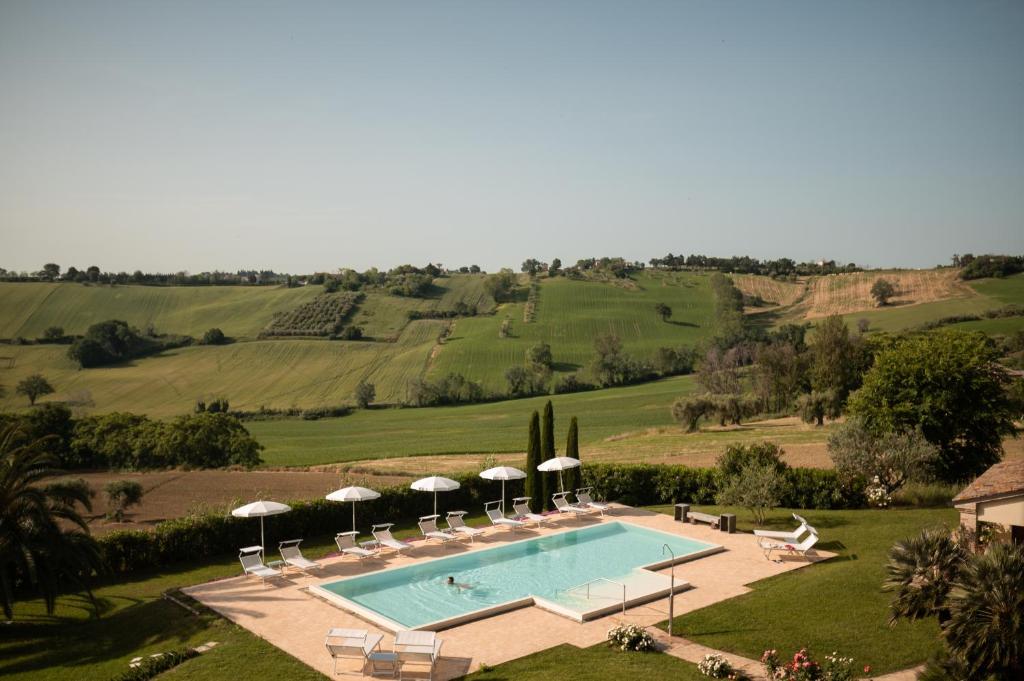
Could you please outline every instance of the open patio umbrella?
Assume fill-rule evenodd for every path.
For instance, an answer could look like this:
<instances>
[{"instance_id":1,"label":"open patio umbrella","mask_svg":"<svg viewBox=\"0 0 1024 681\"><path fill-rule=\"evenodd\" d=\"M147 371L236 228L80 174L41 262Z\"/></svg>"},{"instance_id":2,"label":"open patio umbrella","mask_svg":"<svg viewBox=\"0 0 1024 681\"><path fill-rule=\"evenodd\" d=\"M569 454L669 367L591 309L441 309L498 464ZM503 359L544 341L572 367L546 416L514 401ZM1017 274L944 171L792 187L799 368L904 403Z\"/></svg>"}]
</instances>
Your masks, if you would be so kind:
<instances>
[{"instance_id":1,"label":"open patio umbrella","mask_svg":"<svg viewBox=\"0 0 1024 681\"><path fill-rule=\"evenodd\" d=\"M562 471L581 466L580 460L570 457L555 457L545 461L538 466L537 470L544 472L559 471L560 492L565 490L562 479Z\"/></svg>"},{"instance_id":2,"label":"open patio umbrella","mask_svg":"<svg viewBox=\"0 0 1024 681\"><path fill-rule=\"evenodd\" d=\"M437 492L441 492L452 491L460 487L459 483L450 479L438 476L432 476L415 481L411 484L411 488L418 491L434 492L434 514L437 515Z\"/></svg>"},{"instance_id":3,"label":"open patio umbrella","mask_svg":"<svg viewBox=\"0 0 1024 681\"><path fill-rule=\"evenodd\" d=\"M342 502L352 502L352 530L356 532L356 519L355 502L375 499L381 497L380 493L365 487L353 486L338 489L325 496L327 500Z\"/></svg>"},{"instance_id":4,"label":"open patio umbrella","mask_svg":"<svg viewBox=\"0 0 1024 681\"><path fill-rule=\"evenodd\" d=\"M261 547L265 547L264 540L264 524L263 517L280 514L290 511L291 507L285 504L272 501L265 501L261 500L237 508L232 511L232 516L245 518L254 517L259 517L261 530Z\"/></svg>"},{"instance_id":5,"label":"open patio umbrella","mask_svg":"<svg viewBox=\"0 0 1024 681\"><path fill-rule=\"evenodd\" d=\"M501 511L504 516L505 486L505 480L511 480L522 479L526 477L526 472L513 467L501 466L488 469L480 473L480 477L490 480L500 480L502 485Z\"/></svg>"}]
</instances>

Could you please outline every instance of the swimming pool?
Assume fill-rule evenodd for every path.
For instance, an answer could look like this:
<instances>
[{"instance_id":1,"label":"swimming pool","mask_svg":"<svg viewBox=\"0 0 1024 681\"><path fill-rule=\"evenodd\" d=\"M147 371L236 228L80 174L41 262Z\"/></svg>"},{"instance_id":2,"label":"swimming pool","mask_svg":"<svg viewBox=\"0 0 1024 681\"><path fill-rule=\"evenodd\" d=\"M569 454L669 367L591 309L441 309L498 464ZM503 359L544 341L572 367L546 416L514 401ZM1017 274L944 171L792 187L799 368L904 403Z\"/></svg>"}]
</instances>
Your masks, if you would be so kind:
<instances>
[{"instance_id":1,"label":"swimming pool","mask_svg":"<svg viewBox=\"0 0 1024 681\"><path fill-rule=\"evenodd\" d=\"M613 579L617 584L635 585L631 598L652 591L653 580L666 587L660 591L667 594L667 578L638 568L667 566L670 562L662 552L665 543L674 551L676 563L718 551L723 547L619 521L615 521L368 574L311 587L312 591L386 628L441 628L516 607L536 604L570 616L579 612L581 621L595 603L585 602L579 590L566 590L597 578ZM446 584L447 576L455 577L456 586Z\"/></svg>"}]
</instances>

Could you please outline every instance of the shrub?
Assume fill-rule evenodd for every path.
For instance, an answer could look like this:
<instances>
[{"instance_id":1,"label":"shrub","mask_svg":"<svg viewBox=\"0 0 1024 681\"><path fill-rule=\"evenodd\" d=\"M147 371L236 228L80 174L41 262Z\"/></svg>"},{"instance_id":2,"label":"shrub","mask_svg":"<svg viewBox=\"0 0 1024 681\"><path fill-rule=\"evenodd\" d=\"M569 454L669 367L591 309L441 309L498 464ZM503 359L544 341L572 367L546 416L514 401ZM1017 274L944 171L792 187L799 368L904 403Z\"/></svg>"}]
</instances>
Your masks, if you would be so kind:
<instances>
[{"instance_id":1,"label":"shrub","mask_svg":"<svg viewBox=\"0 0 1024 681\"><path fill-rule=\"evenodd\" d=\"M227 343L227 338L221 329L214 327L205 332L202 338L201 343L205 345L221 345Z\"/></svg>"},{"instance_id":2,"label":"shrub","mask_svg":"<svg viewBox=\"0 0 1024 681\"><path fill-rule=\"evenodd\" d=\"M119 480L106 483L105 490L110 508L106 517L116 522L122 522L126 509L141 502L144 492L142 485L138 481L126 480Z\"/></svg>"},{"instance_id":3,"label":"shrub","mask_svg":"<svg viewBox=\"0 0 1024 681\"><path fill-rule=\"evenodd\" d=\"M744 506L752 512L756 524L760 525L764 523L766 512L778 506L782 499L782 487L785 481L784 477L775 466L769 463L759 463L751 461L743 465L738 474L727 478L715 499L719 504Z\"/></svg>"},{"instance_id":4,"label":"shrub","mask_svg":"<svg viewBox=\"0 0 1024 681\"><path fill-rule=\"evenodd\" d=\"M581 379L578 373L574 373L557 378L554 384L553 391L556 394L560 394L582 392L597 389L594 385Z\"/></svg>"},{"instance_id":5,"label":"shrub","mask_svg":"<svg viewBox=\"0 0 1024 681\"><path fill-rule=\"evenodd\" d=\"M851 681L854 677L853 659L841 656L834 652L824 658L823 662L816 662L807 649L801 649L794 654L791 660L783 661L775 649L765 651L761 659L767 678L782 681ZM865 673L870 673L870 667L865 667Z\"/></svg>"},{"instance_id":6,"label":"shrub","mask_svg":"<svg viewBox=\"0 0 1024 681\"><path fill-rule=\"evenodd\" d=\"M617 646L624 651L641 651L646 652L654 650L655 642L653 636L642 626L635 624L627 624L614 627L608 631L609 645Z\"/></svg>"},{"instance_id":7,"label":"shrub","mask_svg":"<svg viewBox=\"0 0 1024 681\"><path fill-rule=\"evenodd\" d=\"M357 386L354 393L354 398L357 406L363 409L367 408L374 400L376 395L374 384L362 380Z\"/></svg>"},{"instance_id":8,"label":"shrub","mask_svg":"<svg viewBox=\"0 0 1024 681\"><path fill-rule=\"evenodd\" d=\"M729 678L733 672L732 667L726 659L716 652L711 654L706 654L702 660L697 665L699 673L712 678Z\"/></svg>"},{"instance_id":9,"label":"shrub","mask_svg":"<svg viewBox=\"0 0 1024 681\"><path fill-rule=\"evenodd\" d=\"M741 473L743 468L751 464L769 465L781 474L790 467L781 459L785 451L775 443L765 441L746 445L737 444L729 445L721 456L716 460L716 464L723 477L728 478L737 476Z\"/></svg>"}]
</instances>

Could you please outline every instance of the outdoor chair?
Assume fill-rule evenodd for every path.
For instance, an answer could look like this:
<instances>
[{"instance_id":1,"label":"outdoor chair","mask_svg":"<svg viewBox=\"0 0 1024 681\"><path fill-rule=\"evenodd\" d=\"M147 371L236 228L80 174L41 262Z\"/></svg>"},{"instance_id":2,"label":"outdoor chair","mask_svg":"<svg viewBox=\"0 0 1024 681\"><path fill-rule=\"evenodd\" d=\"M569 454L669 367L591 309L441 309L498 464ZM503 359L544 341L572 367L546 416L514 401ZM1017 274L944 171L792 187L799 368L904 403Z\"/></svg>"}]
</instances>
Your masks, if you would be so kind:
<instances>
[{"instance_id":1,"label":"outdoor chair","mask_svg":"<svg viewBox=\"0 0 1024 681\"><path fill-rule=\"evenodd\" d=\"M411 549L412 545L406 542L395 539L392 535L390 529L394 523L388 523L386 524L376 524L372 526L371 532L381 548L389 548L400 554L403 550Z\"/></svg>"},{"instance_id":2,"label":"outdoor chair","mask_svg":"<svg viewBox=\"0 0 1024 681\"><path fill-rule=\"evenodd\" d=\"M566 514L578 517L591 513L594 509L585 508L570 504L566 498L569 492L561 492L553 495L552 500L557 511L561 514Z\"/></svg>"},{"instance_id":3,"label":"outdoor chair","mask_svg":"<svg viewBox=\"0 0 1024 681\"><path fill-rule=\"evenodd\" d=\"M526 526L524 522L507 518L502 513L499 508L500 501L485 502L485 512L493 525L506 527L513 531L521 527Z\"/></svg>"},{"instance_id":4,"label":"outdoor chair","mask_svg":"<svg viewBox=\"0 0 1024 681\"><path fill-rule=\"evenodd\" d=\"M358 535L358 531L350 531L336 534L335 540L339 550L343 556L354 556L359 560L376 557L380 554L378 549L373 550L358 546L355 540Z\"/></svg>"},{"instance_id":5,"label":"outdoor chair","mask_svg":"<svg viewBox=\"0 0 1024 681\"><path fill-rule=\"evenodd\" d=\"M518 497L513 500L513 509L516 519L526 522L535 522L538 526L549 521L553 518L546 515L534 513L531 510L528 503L532 497Z\"/></svg>"},{"instance_id":6,"label":"outdoor chair","mask_svg":"<svg viewBox=\"0 0 1024 681\"><path fill-rule=\"evenodd\" d=\"M239 557L245 576L252 576L259 577L264 584L269 579L282 576L281 571L264 565L262 558L263 546L251 546L240 549Z\"/></svg>"},{"instance_id":7,"label":"outdoor chair","mask_svg":"<svg viewBox=\"0 0 1024 681\"><path fill-rule=\"evenodd\" d=\"M440 541L443 545L457 540L457 536L453 533L440 530L437 526L437 521L438 515L427 515L419 518L418 526L426 541L433 540Z\"/></svg>"},{"instance_id":8,"label":"outdoor chair","mask_svg":"<svg viewBox=\"0 0 1024 681\"><path fill-rule=\"evenodd\" d=\"M328 652L332 656L334 664L334 673L338 674L338 659L357 659L363 661L360 672L369 664L373 673L373 663L383 656L379 661L383 663L391 660L392 677L397 666L397 656L393 653L384 653L379 650L379 646L384 637L379 634L369 634L367 630L332 628L326 633L325 646ZM379 665L386 668L386 663Z\"/></svg>"},{"instance_id":9,"label":"outdoor chair","mask_svg":"<svg viewBox=\"0 0 1024 681\"><path fill-rule=\"evenodd\" d=\"M450 530L454 533L469 537L471 542L475 541L475 536L483 534L484 530L466 525L464 521L464 517L467 511L451 511L447 513L446 521Z\"/></svg>"},{"instance_id":10,"label":"outdoor chair","mask_svg":"<svg viewBox=\"0 0 1024 681\"><path fill-rule=\"evenodd\" d=\"M279 543L279 551L285 566L294 568L306 574L312 569L322 569L322 565L318 562L309 560L304 557L301 552L300 545L303 539L295 539L283 541Z\"/></svg>"},{"instance_id":11,"label":"outdoor chair","mask_svg":"<svg viewBox=\"0 0 1024 681\"><path fill-rule=\"evenodd\" d=\"M577 506L581 508L587 508L599 511L602 515L612 508L610 504L599 502L593 500L590 493L592 489L590 486L585 488L577 489L575 495L577 499Z\"/></svg>"},{"instance_id":12,"label":"outdoor chair","mask_svg":"<svg viewBox=\"0 0 1024 681\"><path fill-rule=\"evenodd\" d=\"M805 557L807 554L818 541L818 534L810 533L803 541L797 544L776 541L764 539L759 539L759 545L764 552L766 557L770 560L772 551L785 551L791 554L799 554Z\"/></svg>"},{"instance_id":13,"label":"outdoor chair","mask_svg":"<svg viewBox=\"0 0 1024 681\"><path fill-rule=\"evenodd\" d=\"M400 679L406 663L429 665L428 679L432 680L434 667L440 656L442 641L436 637L435 632L427 631L412 631L403 630L396 632L393 651L397 654L400 667Z\"/></svg>"},{"instance_id":14,"label":"outdoor chair","mask_svg":"<svg viewBox=\"0 0 1024 681\"><path fill-rule=\"evenodd\" d=\"M795 530L790 532L784 531L754 530L754 534L759 537L779 541L794 543L799 542L802 535L806 531L815 535L819 534L813 526L810 526L804 518L794 513L793 517L801 523Z\"/></svg>"}]
</instances>

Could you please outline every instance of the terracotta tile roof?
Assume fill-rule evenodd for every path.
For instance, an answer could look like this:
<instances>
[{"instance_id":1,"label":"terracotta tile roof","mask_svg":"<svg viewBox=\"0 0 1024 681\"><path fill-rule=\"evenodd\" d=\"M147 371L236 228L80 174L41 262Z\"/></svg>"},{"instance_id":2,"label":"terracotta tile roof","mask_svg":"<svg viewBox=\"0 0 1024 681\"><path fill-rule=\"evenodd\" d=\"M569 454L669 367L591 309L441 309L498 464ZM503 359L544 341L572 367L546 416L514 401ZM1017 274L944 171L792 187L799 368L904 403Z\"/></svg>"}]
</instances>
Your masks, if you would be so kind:
<instances>
[{"instance_id":1,"label":"terracotta tile roof","mask_svg":"<svg viewBox=\"0 0 1024 681\"><path fill-rule=\"evenodd\" d=\"M1024 495L1024 460L1015 460L1013 461L1005 461L994 465L963 490L953 499L954 503L966 502L989 497L1018 492Z\"/></svg>"}]
</instances>

